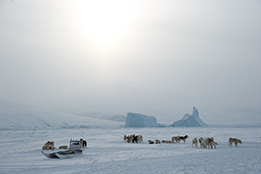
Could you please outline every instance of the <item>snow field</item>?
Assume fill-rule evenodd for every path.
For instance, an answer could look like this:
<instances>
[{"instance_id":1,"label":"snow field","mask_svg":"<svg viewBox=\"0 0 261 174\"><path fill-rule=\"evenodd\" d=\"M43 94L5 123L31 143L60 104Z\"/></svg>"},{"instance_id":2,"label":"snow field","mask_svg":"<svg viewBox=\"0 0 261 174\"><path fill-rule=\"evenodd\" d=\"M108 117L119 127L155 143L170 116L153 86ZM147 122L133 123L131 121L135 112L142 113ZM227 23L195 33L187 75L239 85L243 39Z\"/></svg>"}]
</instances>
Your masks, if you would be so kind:
<instances>
[{"instance_id":1,"label":"snow field","mask_svg":"<svg viewBox=\"0 0 261 174\"><path fill-rule=\"evenodd\" d=\"M105 129L100 129L96 128L90 129L84 128L80 129L25 130L4 130L0 131L0 149L1 154L0 163L0 173L6 174L13 173L243 173L261 173L261 128L145 128L135 129L131 128ZM62 160L58 159L49 159L42 155L40 151L45 142L49 140L55 142L55 146L64 145L68 145L70 138L77 139L82 137L88 141L88 147L81 156L75 158ZM200 149L192 148L191 140L195 137L209 137L213 136L218 143L217 149ZM147 144L148 139L154 140L171 139L172 136L189 134L189 138L186 143L174 144ZM126 135L135 134L139 134L143 135L144 142L139 144L125 143L122 136ZM231 148L227 146L229 136L239 138L244 142L237 148L233 147Z\"/></svg>"}]
</instances>

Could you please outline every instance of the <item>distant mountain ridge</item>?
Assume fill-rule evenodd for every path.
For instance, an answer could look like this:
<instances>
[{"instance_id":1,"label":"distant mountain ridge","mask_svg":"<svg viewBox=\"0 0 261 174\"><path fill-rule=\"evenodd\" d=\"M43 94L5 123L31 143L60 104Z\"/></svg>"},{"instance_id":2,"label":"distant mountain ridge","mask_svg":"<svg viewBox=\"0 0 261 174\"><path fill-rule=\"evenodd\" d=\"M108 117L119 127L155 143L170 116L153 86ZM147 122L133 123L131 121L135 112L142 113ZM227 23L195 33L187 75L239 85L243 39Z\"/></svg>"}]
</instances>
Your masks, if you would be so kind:
<instances>
[{"instance_id":1,"label":"distant mountain ridge","mask_svg":"<svg viewBox=\"0 0 261 174\"><path fill-rule=\"evenodd\" d=\"M100 128L119 127L122 123L117 121L105 120L94 118L90 118L77 115L40 109L35 107L6 101L0 101L0 129L41 129L64 128Z\"/></svg>"},{"instance_id":2,"label":"distant mountain ridge","mask_svg":"<svg viewBox=\"0 0 261 174\"><path fill-rule=\"evenodd\" d=\"M107 120L121 122L125 122L126 118L126 116L125 115L115 114L117 115L113 114L108 114L101 112L84 112L77 115L79 115L85 117L94 118L98 119Z\"/></svg>"}]
</instances>

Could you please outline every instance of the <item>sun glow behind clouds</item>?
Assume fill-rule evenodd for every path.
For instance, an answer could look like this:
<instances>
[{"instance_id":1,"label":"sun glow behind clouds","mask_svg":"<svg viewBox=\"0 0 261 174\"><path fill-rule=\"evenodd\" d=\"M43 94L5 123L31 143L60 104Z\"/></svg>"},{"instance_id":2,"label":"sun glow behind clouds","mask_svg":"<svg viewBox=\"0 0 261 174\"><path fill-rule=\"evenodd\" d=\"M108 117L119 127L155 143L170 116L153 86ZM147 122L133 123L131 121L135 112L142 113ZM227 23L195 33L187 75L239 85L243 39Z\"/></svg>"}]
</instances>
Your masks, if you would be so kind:
<instances>
[{"instance_id":1,"label":"sun glow behind clouds","mask_svg":"<svg viewBox=\"0 0 261 174\"><path fill-rule=\"evenodd\" d=\"M110 45L120 41L121 37L126 31L127 26L131 20L131 8L130 4L126 1L116 0L109 1L105 0L97 0L93 1L79 1L77 12L80 25L83 27L84 35L93 41L97 46L102 47L107 47Z\"/></svg>"}]
</instances>

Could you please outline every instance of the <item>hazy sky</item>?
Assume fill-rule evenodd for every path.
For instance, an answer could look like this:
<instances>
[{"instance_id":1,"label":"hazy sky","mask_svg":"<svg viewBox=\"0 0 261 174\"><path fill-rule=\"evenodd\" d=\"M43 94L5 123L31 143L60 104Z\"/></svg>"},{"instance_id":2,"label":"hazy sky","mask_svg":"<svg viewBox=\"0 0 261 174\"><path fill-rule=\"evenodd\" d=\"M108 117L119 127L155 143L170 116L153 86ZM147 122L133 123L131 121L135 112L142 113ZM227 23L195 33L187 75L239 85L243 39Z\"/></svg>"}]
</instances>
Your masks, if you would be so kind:
<instances>
[{"instance_id":1,"label":"hazy sky","mask_svg":"<svg viewBox=\"0 0 261 174\"><path fill-rule=\"evenodd\" d=\"M186 113L191 113L193 105L197 107L203 120L212 122L219 119L223 121L234 119L238 121L255 123L256 118L261 125L260 107L261 103L261 74L260 41L261 1L257 0L188 0L184 1L174 0L133 0L129 1L119 0L97 0L93 1L77 0L0 0L0 100L6 100L78 112L100 112L122 114L129 112L137 112L157 116L158 120L165 118L175 121L180 118Z\"/></svg>"}]
</instances>

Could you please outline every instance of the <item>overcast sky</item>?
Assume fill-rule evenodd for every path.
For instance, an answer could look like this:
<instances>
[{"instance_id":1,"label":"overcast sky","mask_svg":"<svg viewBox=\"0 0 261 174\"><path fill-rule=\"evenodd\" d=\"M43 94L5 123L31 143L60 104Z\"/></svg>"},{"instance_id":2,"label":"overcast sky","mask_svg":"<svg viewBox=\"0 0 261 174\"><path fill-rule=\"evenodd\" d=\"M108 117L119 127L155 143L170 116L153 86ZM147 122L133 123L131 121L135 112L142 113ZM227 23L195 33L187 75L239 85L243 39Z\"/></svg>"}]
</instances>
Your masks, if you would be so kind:
<instances>
[{"instance_id":1,"label":"overcast sky","mask_svg":"<svg viewBox=\"0 0 261 174\"><path fill-rule=\"evenodd\" d=\"M130 1L116 0L97 0L93 1L69 0L0 0L0 100L6 100L76 112L100 112L118 114L125 114L129 112L136 112L157 116L158 120L168 119L174 121L180 118L186 113L191 113L193 105L198 108L201 118L207 122L222 121L226 122L234 119L238 122L261 123L260 113L261 97L261 60L260 56L261 4L259 0L188 0L184 1L172 0L134 0Z\"/></svg>"}]
</instances>

